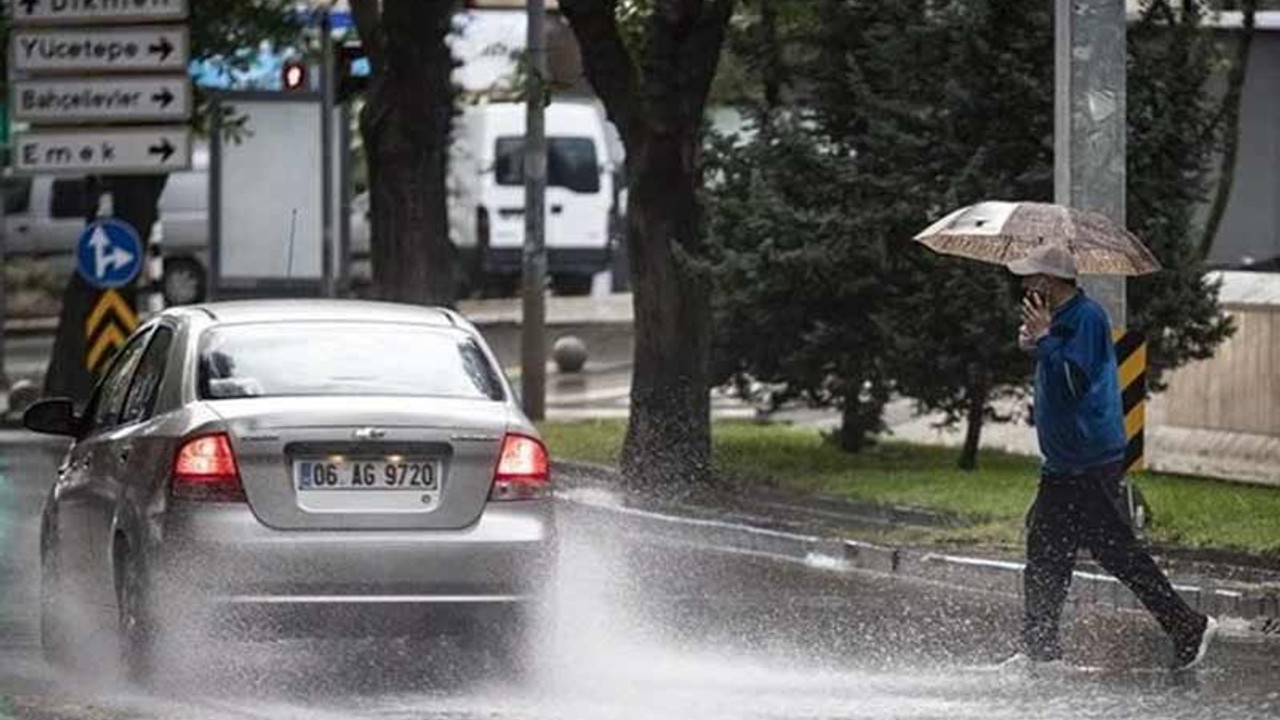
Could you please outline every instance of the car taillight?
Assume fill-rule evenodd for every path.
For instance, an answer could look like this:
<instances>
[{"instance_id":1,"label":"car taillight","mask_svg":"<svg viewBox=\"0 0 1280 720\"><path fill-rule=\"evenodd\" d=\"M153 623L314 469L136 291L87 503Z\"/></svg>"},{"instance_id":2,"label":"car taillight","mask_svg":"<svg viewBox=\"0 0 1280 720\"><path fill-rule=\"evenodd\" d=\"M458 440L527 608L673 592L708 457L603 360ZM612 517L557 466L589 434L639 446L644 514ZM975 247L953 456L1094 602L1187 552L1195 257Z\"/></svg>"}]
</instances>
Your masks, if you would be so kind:
<instances>
[{"instance_id":1,"label":"car taillight","mask_svg":"<svg viewBox=\"0 0 1280 720\"><path fill-rule=\"evenodd\" d=\"M516 434L507 434L504 438L498 464L494 476L490 500L524 500L550 497L549 459L544 444L533 437Z\"/></svg>"},{"instance_id":2,"label":"car taillight","mask_svg":"<svg viewBox=\"0 0 1280 720\"><path fill-rule=\"evenodd\" d=\"M174 497L195 500L228 501L242 501L246 499L234 454L227 433L218 433L192 438L183 444L175 457L172 475L172 493Z\"/></svg>"}]
</instances>

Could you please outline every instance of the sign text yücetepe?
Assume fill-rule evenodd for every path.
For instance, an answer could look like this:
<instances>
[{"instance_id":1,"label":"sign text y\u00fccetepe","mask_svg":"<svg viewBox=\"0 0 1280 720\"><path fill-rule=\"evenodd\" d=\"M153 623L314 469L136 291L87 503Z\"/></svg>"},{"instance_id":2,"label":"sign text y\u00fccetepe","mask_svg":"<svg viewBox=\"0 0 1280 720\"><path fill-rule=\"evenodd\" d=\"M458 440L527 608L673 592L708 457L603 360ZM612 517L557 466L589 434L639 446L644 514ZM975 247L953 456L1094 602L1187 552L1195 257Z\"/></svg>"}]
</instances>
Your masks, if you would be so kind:
<instances>
[{"instance_id":1,"label":"sign text y\u00fccetepe","mask_svg":"<svg viewBox=\"0 0 1280 720\"><path fill-rule=\"evenodd\" d=\"M97 40L88 38L71 41L52 37L27 37L21 39L21 48L26 57L50 60L87 58L111 63L138 57L143 51L140 45L134 41L114 40Z\"/></svg>"}]
</instances>

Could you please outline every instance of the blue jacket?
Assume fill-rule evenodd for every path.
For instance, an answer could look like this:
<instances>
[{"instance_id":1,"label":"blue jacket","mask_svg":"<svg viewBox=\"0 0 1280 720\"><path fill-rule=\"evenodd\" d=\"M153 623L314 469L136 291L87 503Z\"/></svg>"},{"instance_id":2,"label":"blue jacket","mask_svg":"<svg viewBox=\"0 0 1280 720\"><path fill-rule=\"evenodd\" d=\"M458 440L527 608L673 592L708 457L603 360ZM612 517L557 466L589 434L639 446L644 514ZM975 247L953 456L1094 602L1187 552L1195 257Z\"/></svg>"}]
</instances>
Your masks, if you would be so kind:
<instances>
[{"instance_id":1,"label":"blue jacket","mask_svg":"<svg viewBox=\"0 0 1280 720\"><path fill-rule=\"evenodd\" d=\"M1036 352L1037 359L1034 416L1041 452L1044 458L1043 473L1050 475L1073 475L1123 460L1127 444L1115 352L1108 318L1103 308L1080 292L1054 313L1049 333L1038 341Z\"/></svg>"}]
</instances>

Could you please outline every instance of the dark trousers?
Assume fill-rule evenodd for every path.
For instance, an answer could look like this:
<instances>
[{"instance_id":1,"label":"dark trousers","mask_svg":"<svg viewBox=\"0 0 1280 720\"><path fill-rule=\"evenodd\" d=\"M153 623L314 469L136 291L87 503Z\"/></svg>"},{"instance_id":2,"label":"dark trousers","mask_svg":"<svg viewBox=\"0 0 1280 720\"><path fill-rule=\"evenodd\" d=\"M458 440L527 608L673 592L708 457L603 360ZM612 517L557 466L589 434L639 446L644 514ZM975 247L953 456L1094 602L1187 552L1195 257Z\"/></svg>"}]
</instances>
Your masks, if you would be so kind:
<instances>
[{"instance_id":1,"label":"dark trousers","mask_svg":"<svg viewBox=\"0 0 1280 720\"><path fill-rule=\"evenodd\" d=\"M1078 547L1085 546L1102 566L1123 583L1138 597L1168 634L1175 638L1187 635L1202 625L1203 617L1183 601L1132 530L1122 496L1123 466L1118 463L1067 477L1043 476L1036 499L1028 516L1027 563L1024 575L1025 618L1023 634L1024 648L1029 656L1042 660L1056 659L1062 655L1058 631L1061 611L1067 595Z\"/></svg>"}]
</instances>

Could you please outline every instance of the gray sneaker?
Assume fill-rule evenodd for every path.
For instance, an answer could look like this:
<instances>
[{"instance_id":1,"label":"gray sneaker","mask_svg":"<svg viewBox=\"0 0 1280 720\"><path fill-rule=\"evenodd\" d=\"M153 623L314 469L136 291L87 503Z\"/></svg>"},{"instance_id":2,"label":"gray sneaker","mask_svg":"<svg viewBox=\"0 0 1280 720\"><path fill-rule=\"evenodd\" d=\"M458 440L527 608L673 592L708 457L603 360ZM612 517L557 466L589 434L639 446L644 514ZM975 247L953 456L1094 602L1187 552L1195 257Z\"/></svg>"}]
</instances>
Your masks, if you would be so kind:
<instances>
[{"instance_id":1,"label":"gray sneaker","mask_svg":"<svg viewBox=\"0 0 1280 720\"><path fill-rule=\"evenodd\" d=\"M1218 632L1219 626L1214 618L1206 616L1203 628L1196 632L1189 633L1185 636L1175 640L1175 650L1174 669L1180 671L1190 670L1198 666L1203 662L1212 641Z\"/></svg>"}]
</instances>

